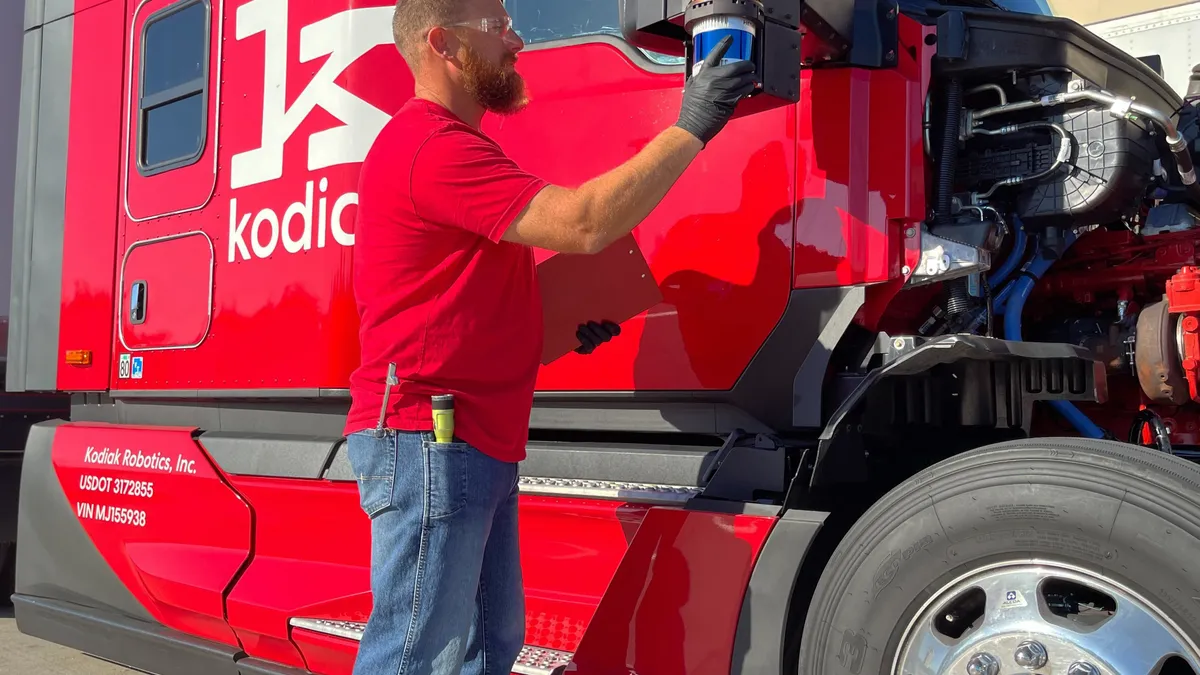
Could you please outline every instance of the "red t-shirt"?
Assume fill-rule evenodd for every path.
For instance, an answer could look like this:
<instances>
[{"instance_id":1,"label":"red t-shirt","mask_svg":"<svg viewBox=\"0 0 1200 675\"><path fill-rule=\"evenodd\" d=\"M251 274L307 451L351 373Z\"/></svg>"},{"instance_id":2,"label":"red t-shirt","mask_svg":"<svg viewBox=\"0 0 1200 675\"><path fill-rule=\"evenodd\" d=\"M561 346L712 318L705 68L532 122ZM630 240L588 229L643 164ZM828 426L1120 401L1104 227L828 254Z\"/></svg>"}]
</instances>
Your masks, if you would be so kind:
<instances>
[{"instance_id":1,"label":"red t-shirt","mask_svg":"<svg viewBox=\"0 0 1200 675\"><path fill-rule=\"evenodd\" d=\"M542 345L542 312L532 248L500 240L511 222L547 183L519 168L496 143L435 103L413 98L383 128L361 166L353 259L353 284L360 317L361 366L350 377L352 403L345 429L347 434L377 426L389 363L396 363L399 385L392 389L386 424L392 428L411 431L432 429L431 395L449 393L455 396L455 435L488 455L510 463L523 460Z\"/></svg>"}]
</instances>

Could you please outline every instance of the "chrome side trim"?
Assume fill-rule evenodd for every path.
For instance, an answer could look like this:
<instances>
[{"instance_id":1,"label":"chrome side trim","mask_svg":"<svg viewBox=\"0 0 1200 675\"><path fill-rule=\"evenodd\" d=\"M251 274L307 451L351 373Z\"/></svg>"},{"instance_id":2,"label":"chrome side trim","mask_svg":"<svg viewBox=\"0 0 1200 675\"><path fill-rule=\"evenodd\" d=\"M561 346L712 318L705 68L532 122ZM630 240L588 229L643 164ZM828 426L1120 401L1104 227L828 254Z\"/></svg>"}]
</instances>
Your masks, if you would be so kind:
<instances>
[{"instance_id":1,"label":"chrome side trim","mask_svg":"<svg viewBox=\"0 0 1200 675\"><path fill-rule=\"evenodd\" d=\"M570 664L573 654L569 652L526 645L522 649L511 672L523 675L558 675ZM359 642L367 624L360 622L338 621L323 619L294 617L289 620L290 626Z\"/></svg>"},{"instance_id":2,"label":"chrome side trim","mask_svg":"<svg viewBox=\"0 0 1200 675\"><path fill-rule=\"evenodd\" d=\"M324 634L357 641L361 640L366 624L361 622L338 621L297 617L289 619L289 625L296 628L300 628Z\"/></svg>"},{"instance_id":3,"label":"chrome side trim","mask_svg":"<svg viewBox=\"0 0 1200 675\"><path fill-rule=\"evenodd\" d=\"M680 505L699 495L701 488L689 486L663 485L590 480L522 476L518 484L521 494L564 497L580 497L618 500L632 502L671 505Z\"/></svg>"}]
</instances>

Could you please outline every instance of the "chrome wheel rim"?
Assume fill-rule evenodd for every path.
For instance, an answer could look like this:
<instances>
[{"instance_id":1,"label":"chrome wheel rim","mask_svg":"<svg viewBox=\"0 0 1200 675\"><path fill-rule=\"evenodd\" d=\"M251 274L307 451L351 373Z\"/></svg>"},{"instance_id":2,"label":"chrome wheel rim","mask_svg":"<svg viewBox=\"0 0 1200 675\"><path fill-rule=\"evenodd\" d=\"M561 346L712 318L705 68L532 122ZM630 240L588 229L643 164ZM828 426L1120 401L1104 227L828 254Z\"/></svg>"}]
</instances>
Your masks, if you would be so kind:
<instances>
[{"instance_id":1,"label":"chrome wheel rim","mask_svg":"<svg viewBox=\"0 0 1200 675\"><path fill-rule=\"evenodd\" d=\"M1081 568L1048 561L1024 561L1017 563L1001 563L977 569L949 583L927 600L904 631L892 667L892 675L1011 675L1015 673L1035 673L1047 675L1160 675L1169 663L1172 673L1185 663L1195 675L1200 675L1200 651L1175 623L1141 595L1109 577Z\"/></svg>"}]
</instances>

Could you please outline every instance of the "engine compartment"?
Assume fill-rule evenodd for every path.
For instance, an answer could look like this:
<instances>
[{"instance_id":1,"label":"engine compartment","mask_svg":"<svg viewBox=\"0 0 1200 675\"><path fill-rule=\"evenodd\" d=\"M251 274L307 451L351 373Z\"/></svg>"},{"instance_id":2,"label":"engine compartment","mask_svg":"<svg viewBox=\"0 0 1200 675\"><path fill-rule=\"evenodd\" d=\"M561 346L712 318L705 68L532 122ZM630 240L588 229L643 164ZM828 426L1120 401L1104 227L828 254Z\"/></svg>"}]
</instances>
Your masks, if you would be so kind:
<instances>
[{"instance_id":1,"label":"engine compartment","mask_svg":"<svg viewBox=\"0 0 1200 675\"><path fill-rule=\"evenodd\" d=\"M1082 101L1049 113L1039 109L1002 113L1007 101L1033 100L1079 90L1090 85L1066 72L1038 72L1021 78L1012 87L990 82L965 92L966 112L960 137L967 139L960 153L953 188L960 205L1001 204L1005 211L1017 214L1027 226L1040 229L1047 227L1069 227L1076 223L1104 223L1132 216L1154 170L1155 139L1150 130L1115 118L1091 101ZM991 95L1000 101L984 109L973 107ZM976 115L998 110L995 115L981 119Z\"/></svg>"},{"instance_id":2,"label":"engine compartment","mask_svg":"<svg viewBox=\"0 0 1200 675\"><path fill-rule=\"evenodd\" d=\"M986 9L943 7L926 10L918 19L937 28L937 55L926 105L924 140L928 164L930 213L922 229L922 259L897 301L886 333L929 337L952 334L986 335L1012 340L1073 344L1091 350L1108 371L1108 400L1098 405L1053 400L1057 415L1040 415L1049 433L1073 430L1086 436L1120 438L1170 449L1200 443L1200 272L1200 193L1193 166L1197 149L1199 81L1195 80L1186 101L1145 63L1113 46L1071 20Z\"/></svg>"}]
</instances>

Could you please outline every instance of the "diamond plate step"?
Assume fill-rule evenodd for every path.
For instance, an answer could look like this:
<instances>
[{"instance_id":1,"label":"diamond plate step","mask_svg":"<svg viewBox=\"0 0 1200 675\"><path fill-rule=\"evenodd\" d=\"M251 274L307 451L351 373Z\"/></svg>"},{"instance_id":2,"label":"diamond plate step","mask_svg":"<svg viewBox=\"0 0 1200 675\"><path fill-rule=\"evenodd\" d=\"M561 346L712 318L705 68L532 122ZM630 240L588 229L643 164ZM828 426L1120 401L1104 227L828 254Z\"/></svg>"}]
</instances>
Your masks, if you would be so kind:
<instances>
[{"instance_id":1,"label":"diamond plate step","mask_svg":"<svg viewBox=\"0 0 1200 675\"><path fill-rule=\"evenodd\" d=\"M291 626L329 635L335 636L357 641L361 640L366 624L361 622L337 621L322 619L315 619L294 617L288 622Z\"/></svg>"},{"instance_id":2,"label":"diamond plate step","mask_svg":"<svg viewBox=\"0 0 1200 675\"><path fill-rule=\"evenodd\" d=\"M571 661L573 654L557 650L543 648L526 645L521 651L517 660L513 667L512 672L521 675L559 675Z\"/></svg>"},{"instance_id":3,"label":"diamond plate step","mask_svg":"<svg viewBox=\"0 0 1200 675\"><path fill-rule=\"evenodd\" d=\"M526 645L522 649L511 672L521 675L559 675L571 661L573 654L562 651ZM359 622L339 621L296 617L288 621L291 626L360 642L366 623Z\"/></svg>"},{"instance_id":4,"label":"diamond plate step","mask_svg":"<svg viewBox=\"0 0 1200 675\"><path fill-rule=\"evenodd\" d=\"M575 479L522 476L519 483L519 490L525 494L568 497L582 497L620 500L632 502L666 504L683 504L697 495L702 491L699 487Z\"/></svg>"}]
</instances>

